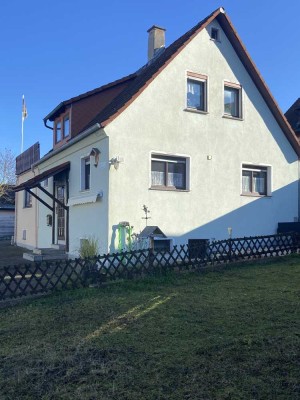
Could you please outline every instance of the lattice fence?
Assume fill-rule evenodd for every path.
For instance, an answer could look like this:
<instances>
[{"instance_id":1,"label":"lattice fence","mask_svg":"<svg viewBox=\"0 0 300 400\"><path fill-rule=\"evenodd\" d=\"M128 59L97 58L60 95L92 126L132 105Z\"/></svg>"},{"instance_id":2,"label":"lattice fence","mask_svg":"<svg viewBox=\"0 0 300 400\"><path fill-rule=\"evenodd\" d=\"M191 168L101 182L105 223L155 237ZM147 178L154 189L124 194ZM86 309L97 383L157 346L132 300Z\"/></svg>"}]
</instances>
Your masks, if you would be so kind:
<instances>
[{"instance_id":1,"label":"lattice fence","mask_svg":"<svg viewBox=\"0 0 300 400\"><path fill-rule=\"evenodd\" d=\"M60 289L77 288L118 279L129 279L156 274L163 274L171 270L179 271L184 270L197 269L203 266L264 257L270 257L286 255L296 252L300 246L299 234L282 234L268 236L241 238L210 242L202 242L201 247L184 245L174 246L171 252L154 252L150 249L110 254L84 260L80 259L55 262L47 262L7 267L0 269L0 300L42 293Z\"/></svg>"}]
</instances>

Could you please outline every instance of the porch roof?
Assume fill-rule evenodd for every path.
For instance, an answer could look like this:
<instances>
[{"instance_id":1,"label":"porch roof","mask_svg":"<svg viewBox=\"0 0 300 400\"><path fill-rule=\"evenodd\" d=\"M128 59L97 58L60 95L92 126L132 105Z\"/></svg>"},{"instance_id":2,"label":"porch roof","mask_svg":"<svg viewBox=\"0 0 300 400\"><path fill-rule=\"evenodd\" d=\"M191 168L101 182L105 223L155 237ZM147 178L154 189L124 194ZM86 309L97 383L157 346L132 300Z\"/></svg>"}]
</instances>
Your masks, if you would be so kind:
<instances>
[{"instance_id":1,"label":"porch roof","mask_svg":"<svg viewBox=\"0 0 300 400\"><path fill-rule=\"evenodd\" d=\"M32 178L22 183L14 188L14 191L17 192L23 190L30 189L36 187L41 182L47 178L55 175L63 171L71 169L70 168L70 162L65 162L50 169Z\"/></svg>"}]
</instances>

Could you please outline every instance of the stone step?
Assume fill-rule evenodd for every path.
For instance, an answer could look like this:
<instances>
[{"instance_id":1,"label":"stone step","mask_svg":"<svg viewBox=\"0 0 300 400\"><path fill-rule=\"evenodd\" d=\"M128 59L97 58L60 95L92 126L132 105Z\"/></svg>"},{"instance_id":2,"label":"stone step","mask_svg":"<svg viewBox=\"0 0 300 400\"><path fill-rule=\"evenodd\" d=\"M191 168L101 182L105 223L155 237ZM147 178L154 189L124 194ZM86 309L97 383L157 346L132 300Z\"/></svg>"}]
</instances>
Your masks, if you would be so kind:
<instances>
[{"instance_id":1,"label":"stone step","mask_svg":"<svg viewBox=\"0 0 300 400\"><path fill-rule=\"evenodd\" d=\"M53 244L52 243L51 248L55 250L64 251L66 250L66 246L62 244Z\"/></svg>"},{"instance_id":2,"label":"stone step","mask_svg":"<svg viewBox=\"0 0 300 400\"><path fill-rule=\"evenodd\" d=\"M45 254L46 253L41 254L29 253L23 253L23 258L26 260L34 262L49 261L60 260L64 260L68 259L68 255L65 253L60 253L62 252L57 253L56 251L52 251L52 252Z\"/></svg>"},{"instance_id":3,"label":"stone step","mask_svg":"<svg viewBox=\"0 0 300 400\"><path fill-rule=\"evenodd\" d=\"M65 254L65 249L61 248L62 249L48 248L34 248L32 252L37 255L46 255L61 254Z\"/></svg>"}]
</instances>

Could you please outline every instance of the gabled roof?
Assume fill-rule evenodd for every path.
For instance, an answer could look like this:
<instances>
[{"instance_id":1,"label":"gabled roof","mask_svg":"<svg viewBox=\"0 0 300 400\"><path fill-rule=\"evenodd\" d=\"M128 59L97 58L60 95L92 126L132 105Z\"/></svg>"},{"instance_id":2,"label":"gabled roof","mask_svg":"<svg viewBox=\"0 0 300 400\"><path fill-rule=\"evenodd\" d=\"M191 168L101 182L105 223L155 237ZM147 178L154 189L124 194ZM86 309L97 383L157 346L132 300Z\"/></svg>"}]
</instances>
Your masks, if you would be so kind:
<instances>
[{"instance_id":1,"label":"gabled roof","mask_svg":"<svg viewBox=\"0 0 300 400\"><path fill-rule=\"evenodd\" d=\"M141 232L139 235L139 237L144 238L155 237L159 237L166 238L166 236L161 230L158 226L146 226Z\"/></svg>"},{"instance_id":2,"label":"gabled roof","mask_svg":"<svg viewBox=\"0 0 300 400\"><path fill-rule=\"evenodd\" d=\"M102 94L103 98L107 96L111 90L115 89L118 85L125 84L129 84L136 76L136 72L127 76L110 83L103 85L102 86L87 92L71 98L62 102L55 108L44 118L44 123L48 120L53 121L59 114L63 113L68 106L85 98L99 94Z\"/></svg>"},{"instance_id":3,"label":"gabled roof","mask_svg":"<svg viewBox=\"0 0 300 400\"><path fill-rule=\"evenodd\" d=\"M300 135L300 99L299 97L287 111L285 114L285 116L291 126L294 130L296 134Z\"/></svg>"},{"instance_id":4,"label":"gabled roof","mask_svg":"<svg viewBox=\"0 0 300 400\"><path fill-rule=\"evenodd\" d=\"M174 42L156 57L135 73L110 84L94 90L100 91L114 86L117 82L123 82L127 79L128 85L118 94L113 98L111 102L98 111L100 112L85 126L84 131L97 123L104 127L106 126L128 107L169 63L174 59L195 36L209 25L212 21L216 19L227 36L237 54L256 86L282 130L286 136L296 153L300 158L300 147L297 138L270 92L259 72L241 41L230 20L225 13L224 8L219 8L212 13ZM52 119L58 109L80 99L80 96L74 98L62 103L43 120ZM81 96L88 96L96 91L91 91Z\"/></svg>"}]
</instances>

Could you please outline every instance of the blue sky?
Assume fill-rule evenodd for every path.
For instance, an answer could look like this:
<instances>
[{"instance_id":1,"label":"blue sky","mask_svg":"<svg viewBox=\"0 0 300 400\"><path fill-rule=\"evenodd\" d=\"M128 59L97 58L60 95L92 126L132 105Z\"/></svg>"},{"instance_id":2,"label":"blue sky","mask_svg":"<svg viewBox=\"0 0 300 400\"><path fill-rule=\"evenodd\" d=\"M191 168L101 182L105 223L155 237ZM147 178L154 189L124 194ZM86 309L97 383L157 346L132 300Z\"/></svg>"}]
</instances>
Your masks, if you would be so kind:
<instances>
[{"instance_id":1,"label":"blue sky","mask_svg":"<svg viewBox=\"0 0 300 400\"><path fill-rule=\"evenodd\" d=\"M221 1L209 0L151 0L146 2L134 0L112 0L108 1L94 0L12 0L0 2L0 30L1 34L0 47L1 60L0 65L0 117L2 121L0 131L0 150L10 148L16 156L20 153L21 141L21 115L22 93L25 97L28 113L24 126L24 150L39 140L42 155L52 148L52 132L43 126L43 118L62 101L117 79L135 71L147 61L147 29L155 24L166 28L166 45L171 43L218 7L223 6L280 107L285 112L300 95L299 8L299 0L291 0L284 2L277 0L225 0Z\"/></svg>"}]
</instances>

